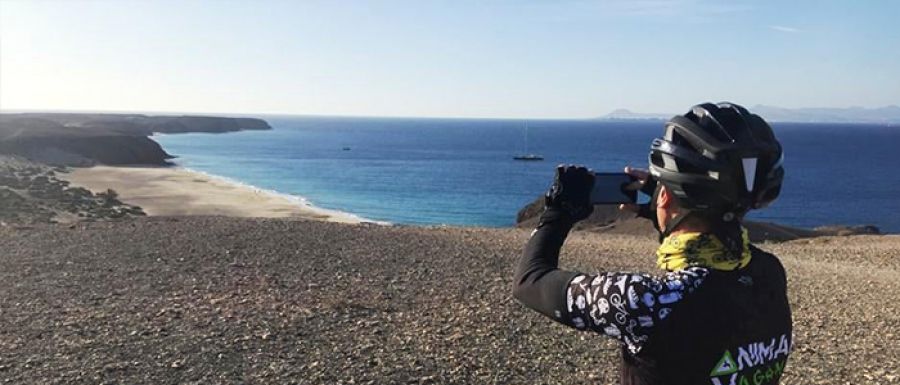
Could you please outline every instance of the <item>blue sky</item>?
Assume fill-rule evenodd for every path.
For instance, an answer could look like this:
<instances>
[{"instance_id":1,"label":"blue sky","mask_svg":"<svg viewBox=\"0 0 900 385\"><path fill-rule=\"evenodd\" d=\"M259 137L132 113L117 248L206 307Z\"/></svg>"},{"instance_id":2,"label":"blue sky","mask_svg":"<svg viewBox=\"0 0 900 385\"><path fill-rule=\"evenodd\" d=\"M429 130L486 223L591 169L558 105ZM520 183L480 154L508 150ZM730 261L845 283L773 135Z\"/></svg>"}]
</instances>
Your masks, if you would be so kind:
<instances>
[{"instance_id":1,"label":"blue sky","mask_svg":"<svg viewBox=\"0 0 900 385\"><path fill-rule=\"evenodd\" d=\"M276 113L332 115L575 118L599 116L619 107L646 112L681 112L696 102L730 100L746 105L764 104L788 107L874 107L900 103L900 1L742 1L662 0L602 1L148 1L82 1L0 0L0 109L41 109L231 113Z\"/></svg>"}]
</instances>

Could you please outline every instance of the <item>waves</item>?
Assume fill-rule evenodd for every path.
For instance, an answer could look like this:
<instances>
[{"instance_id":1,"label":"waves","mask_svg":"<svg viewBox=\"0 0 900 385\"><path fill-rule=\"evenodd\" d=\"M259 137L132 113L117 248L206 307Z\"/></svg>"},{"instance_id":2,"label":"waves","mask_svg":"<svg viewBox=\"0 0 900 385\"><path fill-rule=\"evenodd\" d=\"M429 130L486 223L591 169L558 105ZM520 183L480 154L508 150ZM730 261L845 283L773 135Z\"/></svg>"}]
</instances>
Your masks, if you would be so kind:
<instances>
[{"instance_id":1,"label":"waves","mask_svg":"<svg viewBox=\"0 0 900 385\"><path fill-rule=\"evenodd\" d=\"M371 223L381 225L393 225L389 222L370 219L350 212L343 211L324 208L316 206L307 198L302 196L280 192L275 190L260 187L229 177L213 174L205 171L179 165L180 168L186 171L204 176L206 178L214 180L240 188L252 191L257 194L269 196L284 200L305 208L322 215L340 218L350 222Z\"/></svg>"}]
</instances>

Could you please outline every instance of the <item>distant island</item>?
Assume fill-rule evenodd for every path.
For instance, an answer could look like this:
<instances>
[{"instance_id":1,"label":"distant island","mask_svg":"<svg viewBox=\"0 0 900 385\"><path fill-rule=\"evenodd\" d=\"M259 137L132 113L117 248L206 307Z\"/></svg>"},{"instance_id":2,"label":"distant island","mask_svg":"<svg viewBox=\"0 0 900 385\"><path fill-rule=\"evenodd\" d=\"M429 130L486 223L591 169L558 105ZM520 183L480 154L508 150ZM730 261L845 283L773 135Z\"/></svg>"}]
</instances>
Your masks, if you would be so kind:
<instances>
[{"instance_id":1,"label":"distant island","mask_svg":"<svg viewBox=\"0 0 900 385\"><path fill-rule=\"evenodd\" d=\"M602 120L665 120L670 118L676 114L660 113L642 113L636 112L626 109L616 109L610 113L599 118Z\"/></svg>"},{"instance_id":2,"label":"distant island","mask_svg":"<svg viewBox=\"0 0 900 385\"><path fill-rule=\"evenodd\" d=\"M155 133L221 133L245 130L267 130L272 128L262 119L201 116L156 116L136 114L54 113L12 113L0 115L0 154L17 155L46 164L74 166L88 166L96 164L117 165L141 164L146 165L168 165L172 157L149 137Z\"/></svg>"},{"instance_id":3,"label":"distant island","mask_svg":"<svg viewBox=\"0 0 900 385\"><path fill-rule=\"evenodd\" d=\"M753 112L763 117L769 122L825 123L860 123L883 124L900 124L900 106L893 105L877 108L852 107L848 108L803 108L793 109L762 105L758 105L748 108ZM599 118L603 120L633 121L638 120L665 120L677 114L675 113L646 113L634 112L627 109L618 109Z\"/></svg>"}]
</instances>

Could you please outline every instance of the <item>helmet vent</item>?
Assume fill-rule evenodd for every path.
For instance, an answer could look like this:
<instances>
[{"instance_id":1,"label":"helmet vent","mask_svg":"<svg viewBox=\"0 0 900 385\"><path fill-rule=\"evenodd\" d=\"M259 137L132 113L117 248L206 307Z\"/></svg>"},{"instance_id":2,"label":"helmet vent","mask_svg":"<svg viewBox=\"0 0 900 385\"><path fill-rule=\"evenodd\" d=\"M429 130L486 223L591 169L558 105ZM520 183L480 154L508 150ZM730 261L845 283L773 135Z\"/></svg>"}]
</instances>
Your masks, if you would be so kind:
<instances>
[{"instance_id":1,"label":"helmet vent","mask_svg":"<svg viewBox=\"0 0 900 385\"><path fill-rule=\"evenodd\" d=\"M754 191L753 190L756 174L757 158L743 158L742 161L743 169L743 173L745 178L746 188L748 192Z\"/></svg>"}]
</instances>

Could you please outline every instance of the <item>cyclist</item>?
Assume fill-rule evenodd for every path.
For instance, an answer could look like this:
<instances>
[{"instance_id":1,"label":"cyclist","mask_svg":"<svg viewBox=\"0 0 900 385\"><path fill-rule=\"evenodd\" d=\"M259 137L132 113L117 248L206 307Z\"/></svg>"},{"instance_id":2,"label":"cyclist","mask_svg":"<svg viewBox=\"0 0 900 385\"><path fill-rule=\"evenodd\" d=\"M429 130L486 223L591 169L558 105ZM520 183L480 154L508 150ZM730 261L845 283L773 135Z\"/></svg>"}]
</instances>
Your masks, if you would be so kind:
<instances>
[{"instance_id":1,"label":"cyclist","mask_svg":"<svg viewBox=\"0 0 900 385\"><path fill-rule=\"evenodd\" d=\"M747 211L769 205L779 194L783 178L782 149L767 122L738 105L729 103L695 105L688 113L668 120L663 137L653 140L649 158L649 175L644 171L627 169L644 191L654 193L648 206L624 206L651 220L659 232L661 244L656 253L657 266L664 271L656 275L624 272L589 274L558 269L559 251L573 225L592 214L590 197L594 177L591 171L581 166L558 166L554 182L545 197L545 209L526 247L515 276L513 294L521 303L565 325L610 336L622 343L620 378L621 384L672 384L757 385L778 383L792 347L792 323L784 269L776 257L753 246L740 223Z\"/></svg>"}]
</instances>

